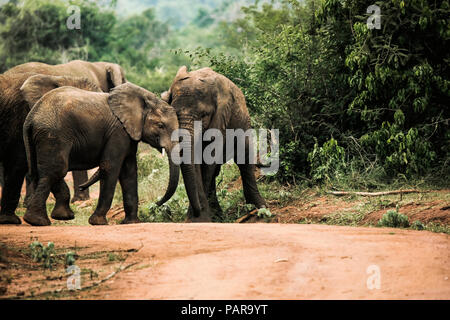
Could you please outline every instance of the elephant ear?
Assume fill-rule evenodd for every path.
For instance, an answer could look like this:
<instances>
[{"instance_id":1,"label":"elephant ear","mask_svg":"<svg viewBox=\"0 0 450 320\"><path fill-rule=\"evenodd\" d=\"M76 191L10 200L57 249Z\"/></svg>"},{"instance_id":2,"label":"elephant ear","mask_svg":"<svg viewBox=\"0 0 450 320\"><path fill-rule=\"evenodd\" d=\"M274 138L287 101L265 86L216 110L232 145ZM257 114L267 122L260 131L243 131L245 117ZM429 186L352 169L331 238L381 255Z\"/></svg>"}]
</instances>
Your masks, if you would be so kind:
<instances>
[{"instance_id":1,"label":"elephant ear","mask_svg":"<svg viewBox=\"0 0 450 320\"><path fill-rule=\"evenodd\" d=\"M169 91L166 91L161 94L161 99L166 102L166 103L171 104L172 96L170 88Z\"/></svg>"},{"instance_id":2,"label":"elephant ear","mask_svg":"<svg viewBox=\"0 0 450 320\"><path fill-rule=\"evenodd\" d=\"M189 73L186 66L181 66L183 67L180 67L175 77L175 78L174 82L184 80L188 78L189 78Z\"/></svg>"},{"instance_id":3,"label":"elephant ear","mask_svg":"<svg viewBox=\"0 0 450 320\"><path fill-rule=\"evenodd\" d=\"M94 84L85 78L74 77L60 76L54 76L38 74L30 77L25 81L20 89L25 100L31 107L43 96L48 92L57 88L65 86L70 86L78 88L85 90L96 92L101 92L101 90Z\"/></svg>"},{"instance_id":4,"label":"elephant ear","mask_svg":"<svg viewBox=\"0 0 450 320\"><path fill-rule=\"evenodd\" d=\"M152 94L146 90L133 84L128 82L117 87L112 90L108 98L108 103L113 113L120 121L131 138L136 141L140 141L142 136L144 117L144 109L153 107L152 98Z\"/></svg>"},{"instance_id":5,"label":"elephant ear","mask_svg":"<svg viewBox=\"0 0 450 320\"><path fill-rule=\"evenodd\" d=\"M107 77L108 86L109 90L110 90L126 82L124 70L118 65L113 63L107 63L105 69L106 67Z\"/></svg>"}]
</instances>

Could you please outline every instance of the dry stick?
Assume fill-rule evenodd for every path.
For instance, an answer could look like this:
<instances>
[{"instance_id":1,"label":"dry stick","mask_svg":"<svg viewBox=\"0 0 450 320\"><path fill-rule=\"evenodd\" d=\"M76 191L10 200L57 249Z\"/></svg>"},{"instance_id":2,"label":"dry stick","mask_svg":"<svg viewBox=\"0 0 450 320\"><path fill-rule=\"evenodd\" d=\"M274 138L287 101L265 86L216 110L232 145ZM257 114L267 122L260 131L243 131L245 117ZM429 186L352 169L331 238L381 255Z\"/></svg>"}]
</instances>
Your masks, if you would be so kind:
<instances>
[{"instance_id":1,"label":"dry stick","mask_svg":"<svg viewBox=\"0 0 450 320\"><path fill-rule=\"evenodd\" d=\"M430 191L423 191L417 190L411 189L413 190L396 190L392 191L376 192L356 192L336 191L330 191L326 193L334 195L336 196L353 195L372 197L376 196L391 195L399 194L404 195L402 194L417 193L426 193Z\"/></svg>"},{"instance_id":2,"label":"dry stick","mask_svg":"<svg viewBox=\"0 0 450 320\"><path fill-rule=\"evenodd\" d=\"M258 211L258 209L256 209L252 211L240 218L236 220L236 223L243 223L250 219L252 216L256 216Z\"/></svg>"},{"instance_id":3,"label":"dry stick","mask_svg":"<svg viewBox=\"0 0 450 320\"><path fill-rule=\"evenodd\" d=\"M82 290L87 290L100 285L101 284L107 281L116 275L120 272L125 270L133 266L138 264L140 262L134 262L136 263L132 263L126 266L121 266L115 271L110 274L105 278L100 281L94 282L92 285L82 288Z\"/></svg>"}]
</instances>

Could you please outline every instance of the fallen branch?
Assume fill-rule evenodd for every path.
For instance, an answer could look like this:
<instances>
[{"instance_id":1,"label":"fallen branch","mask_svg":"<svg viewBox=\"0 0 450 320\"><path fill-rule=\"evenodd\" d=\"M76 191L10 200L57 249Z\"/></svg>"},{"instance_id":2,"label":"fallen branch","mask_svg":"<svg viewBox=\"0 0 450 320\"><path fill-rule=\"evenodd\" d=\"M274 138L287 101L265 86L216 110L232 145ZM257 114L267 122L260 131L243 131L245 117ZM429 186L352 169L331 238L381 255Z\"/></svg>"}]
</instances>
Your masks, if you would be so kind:
<instances>
[{"instance_id":1,"label":"fallen branch","mask_svg":"<svg viewBox=\"0 0 450 320\"><path fill-rule=\"evenodd\" d=\"M331 194L336 196L353 195L354 195L370 197L380 196L389 195L403 194L416 193L426 193L430 191L424 191L416 190L410 189L412 190L396 190L392 191L376 192L356 192L336 191L330 191L326 193Z\"/></svg>"},{"instance_id":2,"label":"fallen branch","mask_svg":"<svg viewBox=\"0 0 450 320\"><path fill-rule=\"evenodd\" d=\"M236 223L243 223L247 221L253 216L257 216L257 214L258 210L256 209L252 211L236 220Z\"/></svg>"},{"instance_id":3,"label":"fallen branch","mask_svg":"<svg viewBox=\"0 0 450 320\"><path fill-rule=\"evenodd\" d=\"M138 262L136 262L125 266L121 266L115 271L110 274L105 278L100 281L94 282L92 285L82 288L82 290L87 290L100 285L101 284L107 281L119 273L133 266L138 264Z\"/></svg>"}]
</instances>

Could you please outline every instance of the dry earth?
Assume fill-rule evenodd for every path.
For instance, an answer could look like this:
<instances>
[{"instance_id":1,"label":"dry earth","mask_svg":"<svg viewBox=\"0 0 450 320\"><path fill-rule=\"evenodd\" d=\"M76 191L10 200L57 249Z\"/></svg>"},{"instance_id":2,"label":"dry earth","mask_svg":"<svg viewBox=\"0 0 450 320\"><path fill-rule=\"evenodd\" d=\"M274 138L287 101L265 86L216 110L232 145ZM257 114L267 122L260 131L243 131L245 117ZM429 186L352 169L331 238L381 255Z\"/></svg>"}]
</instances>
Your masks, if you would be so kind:
<instances>
[{"instance_id":1,"label":"dry earth","mask_svg":"<svg viewBox=\"0 0 450 320\"><path fill-rule=\"evenodd\" d=\"M0 272L2 279L3 297L30 298L132 299L450 299L450 252L448 235L406 230L379 228L358 228L316 225L258 224L138 224L140 225L94 227L88 226L56 227L0 226L1 257ZM91 287L77 292L69 292L66 288L67 277L63 263L57 264L54 271L46 271L39 264L30 262L25 249L35 237L45 244L50 241L54 242L61 255L70 250L78 253L77 265L82 269L82 288ZM380 289L369 290L367 283L374 274L367 273L369 266L377 266L380 271Z\"/></svg>"},{"instance_id":2,"label":"dry earth","mask_svg":"<svg viewBox=\"0 0 450 320\"><path fill-rule=\"evenodd\" d=\"M375 224L387 210L401 204L399 211L407 215L411 221L434 222L449 225L450 215L448 198L449 190L443 190L432 196L427 194L414 196L400 201L395 197L376 199L352 199L307 195L282 207L273 202L269 205L275 216L274 223L222 224L163 224L113 225L100 227L56 225L40 228L28 226L0 226L0 299L14 298L23 299L450 299L450 264L449 235L428 232L385 228L353 227L301 224L289 224L304 220L321 222L332 214L354 216L365 210L364 218L356 225ZM31 261L29 245L36 239L45 245L51 241L56 245L56 261L52 270L44 269L40 263ZM65 254L70 251L77 254L76 265L80 268L82 291L67 291L68 276L64 262ZM115 206L108 215L111 225L124 218L120 206ZM370 287L377 275L373 273L373 266L379 269L380 289ZM76 204L79 208L90 205L88 201ZM95 187L91 192L93 199L99 196Z\"/></svg>"}]
</instances>

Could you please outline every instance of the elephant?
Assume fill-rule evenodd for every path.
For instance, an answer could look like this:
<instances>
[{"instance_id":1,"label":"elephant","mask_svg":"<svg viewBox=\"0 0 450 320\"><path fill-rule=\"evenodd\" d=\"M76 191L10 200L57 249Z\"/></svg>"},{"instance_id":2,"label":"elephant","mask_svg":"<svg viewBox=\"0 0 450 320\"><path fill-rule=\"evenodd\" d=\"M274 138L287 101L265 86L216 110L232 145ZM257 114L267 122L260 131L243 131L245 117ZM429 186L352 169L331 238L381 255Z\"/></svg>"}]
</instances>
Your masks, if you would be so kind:
<instances>
[{"instance_id":1,"label":"elephant","mask_svg":"<svg viewBox=\"0 0 450 320\"><path fill-rule=\"evenodd\" d=\"M180 68L169 90L161 95L163 99L176 109L180 129L187 130L190 136L190 150L194 150L194 121L201 121L202 136L207 129L217 129L222 132L225 158L229 157L225 151L227 129L241 129L245 131L251 128L250 119L243 93L234 83L224 76L215 72L209 68L205 68L195 71L189 72L185 66ZM216 196L216 177L220 173L221 163L207 164L204 161L200 164L194 164L194 156L192 151L190 164L182 163L181 168L190 205L187 216L187 221L196 222L210 222L214 216L221 220L223 214ZM238 164L243 183L244 196L247 202L253 204L258 208L266 208L266 203L260 194L258 190L254 173L256 166L245 160L245 164ZM247 140L245 146L245 154L247 159L249 154L249 141ZM202 151L208 145L203 142ZM229 159L224 159L224 163Z\"/></svg>"},{"instance_id":2,"label":"elephant","mask_svg":"<svg viewBox=\"0 0 450 320\"><path fill-rule=\"evenodd\" d=\"M96 85L104 92L108 92L115 87L126 82L125 73L119 65L105 62L87 62L77 60L64 64L52 65L36 62L26 63L13 68L0 75L0 161L4 168L4 182L1 199L0 224L20 224L21 220L14 214L20 198L20 192L27 169L27 164L22 134L23 123L32 106L25 101L20 90L24 82L31 76L39 74L58 76L74 76L86 78ZM75 187L88 179L87 171L77 171L73 173ZM81 192L76 187L72 201L90 198L88 191ZM27 183L27 199L29 199L30 192ZM51 85L58 85L56 82Z\"/></svg>"},{"instance_id":3,"label":"elephant","mask_svg":"<svg viewBox=\"0 0 450 320\"><path fill-rule=\"evenodd\" d=\"M39 62L31 62L16 66L6 71L4 74L23 73L31 72L39 74L58 76L69 76L86 78L96 85L104 92L108 92L115 87L126 82L125 74L120 65L107 62L88 62L80 60L74 60L64 64L50 65Z\"/></svg>"},{"instance_id":4,"label":"elephant","mask_svg":"<svg viewBox=\"0 0 450 320\"><path fill-rule=\"evenodd\" d=\"M28 115L23 126L23 136L27 157L29 172L34 190L24 218L27 223L36 226L45 226L51 223L47 215L45 202L51 190L57 200L51 214L52 218L64 219L73 219L74 215L69 206L69 192L63 178L69 170L86 170L99 167L100 193L97 208L88 220L91 225L107 225L106 214L110 208L118 179L122 187L125 215L122 224L138 223L137 163L136 156L138 144L141 140L162 152L164 148L169 156L175 144L171 139L172 132L179 128L175 109L152 93L131 83L127 82L114 88L110 93L94 92L74 87L60 87L49 92L38 101ZM35 101L34 92L40 92L42 84L48 81L55 81L56 77L39 75L27 80L21 88L26 100L31 103ZM164 198L169 200L177 188L179 177L179 166L175 165L169 157L170 171L170 181Z\"/></svg>"}]
</instances>

